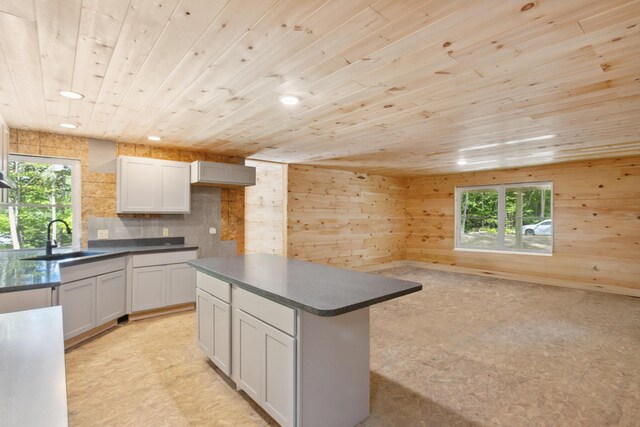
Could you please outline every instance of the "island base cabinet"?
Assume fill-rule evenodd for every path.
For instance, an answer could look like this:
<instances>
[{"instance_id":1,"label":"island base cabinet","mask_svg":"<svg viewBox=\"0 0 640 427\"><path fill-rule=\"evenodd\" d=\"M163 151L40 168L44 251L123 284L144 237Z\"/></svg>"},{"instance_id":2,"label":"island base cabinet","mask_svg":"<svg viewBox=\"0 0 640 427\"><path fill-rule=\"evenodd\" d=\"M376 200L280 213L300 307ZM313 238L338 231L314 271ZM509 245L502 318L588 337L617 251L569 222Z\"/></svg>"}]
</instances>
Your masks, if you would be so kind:
<instances>
[{"instance_id":1,"label":"island base cabinet","mask_svg":"<svg viewBox=\"0 0 640 427\"><path fill-rule=\"evenodd\" d=\"M238 387L243 390L256 402L261 403L261 333L259 321L251 316L237 309L236 314L235 330L237 334L237 350L233 353L237 355L237 372L236 374Z\"/></svg>"},{"instance_id":2,"label":"island base cabinet","mask_svg":"<svg viewBox=\"0 0 640 427\"><path fill-rule=\"evenodd\" d=\"M230 319L230 305L205 292L197 288L196 300L197 314L197 329L198 343L200 348L215 365L227 376L231 375L230 368L230 355L231 351L230 328L231 324Z\"/></svg>"},{"instance_id":3,"label":"island base cabinet","mask_svg":"<svg viewBox=\"0 0 640 427\"><path fill-rule=\"evenodd\" d=\"M89 278L64 284L59 288L59 302L62 307L63 321L64 339L67 340L92 329L96 324L96 277Z\"/></svg>"},{"instance_id":4,"label":"island base cabinet","mask_svg":"<svg viewBox=\"0 0 640 427\"><path fill-rule=\"evenodd\" d=\"M295 402L295 382L294 378L295 368L295 339L265 324L264 329L264 337L263 382L263 406L270 415L283 426L295 426L294 414Z\"/></svg>"},{"instance_id":5,"label":"island base cabinet","mask_svg":"<svg viewBox=\"0 0 640 427\"><path fill-rule=\"evenodd\" d=\"M298 312L298 377L298 425L306 427L332 427L357 425L369 416L370 384L369 307L332 317L322 317L300 310Z\"/></svg>"},{"instance_id":6,"label":"island base cabinet","mask_svg":"<svg viewBox=\"0 0 640 427\"><path fill-rule=\"evenodd\" d=\"M240 310L236 309L234 315L234 361L237 365L234 369L234 374L238 387L243 390L260 405L282 426L295 426L295 404L296 340L292 337Z\"/></svg>"}]
</instances>

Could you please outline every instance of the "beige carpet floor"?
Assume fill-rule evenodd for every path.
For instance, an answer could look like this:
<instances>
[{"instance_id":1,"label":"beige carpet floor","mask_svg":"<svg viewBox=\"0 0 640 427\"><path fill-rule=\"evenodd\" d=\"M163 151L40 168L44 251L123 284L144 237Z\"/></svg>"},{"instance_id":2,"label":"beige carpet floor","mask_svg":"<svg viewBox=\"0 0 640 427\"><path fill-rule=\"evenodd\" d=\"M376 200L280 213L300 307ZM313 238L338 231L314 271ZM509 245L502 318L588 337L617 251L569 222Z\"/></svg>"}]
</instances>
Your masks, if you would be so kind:
<instances>
[{"instance_id":1,"label":"beige carpet floor","mask_svg":"<svg viewBox=\"0 0 640 427\"><path fill-rule=\"evenodd\" d=\"M361 426L640 426L640 299L402 266L379 273L422 283L425 288L421 292L374 306L371 311L371 415ZM195 342L195 315L194 311L124 324L68 352L66 358L70 426L261 426L275 423L219 373L199 350Z\"/></svg>"}]
</instances>

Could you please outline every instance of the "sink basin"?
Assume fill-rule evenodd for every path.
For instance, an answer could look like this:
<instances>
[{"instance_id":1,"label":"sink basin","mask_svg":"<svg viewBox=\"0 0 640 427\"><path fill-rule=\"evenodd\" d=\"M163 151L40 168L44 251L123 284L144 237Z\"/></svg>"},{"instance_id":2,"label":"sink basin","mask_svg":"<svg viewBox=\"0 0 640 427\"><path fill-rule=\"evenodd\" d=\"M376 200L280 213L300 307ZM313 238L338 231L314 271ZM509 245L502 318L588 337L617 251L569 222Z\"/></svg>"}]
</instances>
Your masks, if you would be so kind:
<instances>
[{"instance_id":1,"label":"sink basin","mask_svg":"<svg viewBox=\"0 0 640 427\"><path fill-rule=\"evenodd\" d=\"M60 253L49 255L44 255L26 258L21 259L23 260L27 260L38 261L36 260L45 261L51 261L68 259L84 257L98 255L103 254L106 252L92 251L76 251L74 252L64 253Z\"/></svg>"}]
</instances>

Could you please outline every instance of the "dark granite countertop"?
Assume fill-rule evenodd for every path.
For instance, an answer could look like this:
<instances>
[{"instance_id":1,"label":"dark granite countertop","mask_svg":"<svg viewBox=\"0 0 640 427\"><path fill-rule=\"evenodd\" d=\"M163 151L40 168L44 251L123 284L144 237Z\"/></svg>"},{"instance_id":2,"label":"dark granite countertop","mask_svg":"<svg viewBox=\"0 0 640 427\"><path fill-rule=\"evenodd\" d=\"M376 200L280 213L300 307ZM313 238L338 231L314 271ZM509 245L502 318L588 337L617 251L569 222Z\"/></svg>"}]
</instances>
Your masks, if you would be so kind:
<instances>
[{"instance_id":1,"label":"dark granite countertop","mask_svg":"<svg viewBox=\"0 0 640 427\"><path fill-rule=\"evenodd\" d=\"M290 259L275 255L259 254L241 256L207 258L190 261L189 264L202 272L287 306L300 309L321 316L335 316L418 291L422 289L422 285L418 283L331 267L308 262Z\"/></svg>"},{"instance_id":2,"label":"dark granite countertop","mask_svg":"<svg viewBox=\"0 0 640 427\"><path fill-rule=\"evenodd\" d=\"M23 260L31 257L44 255L44 249L32 250L14 250L0 251L0 293L40 288L55 287L60 285L60 268L92 262L132 254L138 254L174 251L197 250L198 246L193 246L181 244L173 245L135 246L112 247L71 248L54 250L54 254L59 254L80 251L91 251L97 254L89 256L49 261Z\"/></svg>"}]
</instances>

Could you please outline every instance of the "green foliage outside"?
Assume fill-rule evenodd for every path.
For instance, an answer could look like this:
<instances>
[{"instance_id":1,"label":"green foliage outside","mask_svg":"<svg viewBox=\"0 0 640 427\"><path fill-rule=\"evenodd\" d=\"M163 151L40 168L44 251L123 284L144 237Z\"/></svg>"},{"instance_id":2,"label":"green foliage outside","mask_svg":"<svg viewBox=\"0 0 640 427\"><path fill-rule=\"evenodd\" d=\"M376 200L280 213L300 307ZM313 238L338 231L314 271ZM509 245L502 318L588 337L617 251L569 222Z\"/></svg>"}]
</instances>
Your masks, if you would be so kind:
<instances>
[{"instance_id":1,"label":"green foliage outside","mask_svg":"<svg viewBox=\"0 0 640 427\"><path fill-rule=\"evenodd\" d=\"M45 163L33 163L18 161L11 161L9 165L9 176L17 185L17 190L9 190L9 204L0 204L0 249L10 249L18 247L22 249L35 248L42 248L46 245L47 223L53 219L62 219L72 226L71 175L71 167L62 165ZM62 246L71 246L73 237L67 233L63 224L58 223L55 228L57 241ZM14 224L12 233L12 220Z\"/></svg>"}]
</instances>

